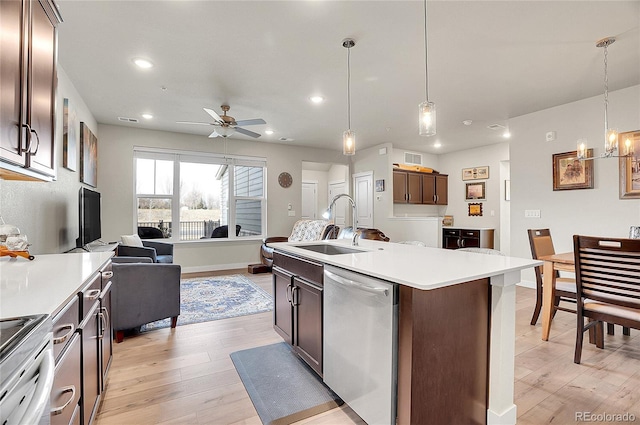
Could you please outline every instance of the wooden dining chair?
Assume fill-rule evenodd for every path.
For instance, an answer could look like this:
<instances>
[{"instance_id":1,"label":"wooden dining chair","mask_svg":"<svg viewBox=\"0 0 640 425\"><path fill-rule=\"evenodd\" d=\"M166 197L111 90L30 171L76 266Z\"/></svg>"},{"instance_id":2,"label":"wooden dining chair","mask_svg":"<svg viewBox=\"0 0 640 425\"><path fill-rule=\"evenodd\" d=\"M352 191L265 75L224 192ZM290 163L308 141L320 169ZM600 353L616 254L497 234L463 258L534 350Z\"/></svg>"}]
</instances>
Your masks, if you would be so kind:
<instances>
[{"instance_id":1,"label":"wooden dining chair","mask_svg":"<svg viewBox=\"0 0 640 425\"><path fill-rule=\"evenodd\" d=\"M532 257L536 260L543 256L556 254L549 229L544 229L528 229L528 234ZM560 302L567 302L576 303L576 292L575 279L557 277L555 295L553 315L557 310L561 310L575 313L575 309L560 306ZM531 321L531 325L536 325L542 307L543 287L543 266L539 266L535 268L536 284L536 303Z\"/></svg>"},{"instance_id":2,"label":"wooden dining chair","mask_svg":"<svg viewBox=\"0 0 640 425\"><path fill-rule=\"evenodd\" d=\"M580 364L581 358L584 332L590 329L590 335L594 335L592 329L596 330L596 345L600 348L604 348L603 337L603 322L621 325L628 328L640 329L640 239L626 239L595 237L573 235L576 270L577 305L577 330L574 362ZM585 326L584 320L585 316L589 320Z\"/></svg>"}]
</instances>

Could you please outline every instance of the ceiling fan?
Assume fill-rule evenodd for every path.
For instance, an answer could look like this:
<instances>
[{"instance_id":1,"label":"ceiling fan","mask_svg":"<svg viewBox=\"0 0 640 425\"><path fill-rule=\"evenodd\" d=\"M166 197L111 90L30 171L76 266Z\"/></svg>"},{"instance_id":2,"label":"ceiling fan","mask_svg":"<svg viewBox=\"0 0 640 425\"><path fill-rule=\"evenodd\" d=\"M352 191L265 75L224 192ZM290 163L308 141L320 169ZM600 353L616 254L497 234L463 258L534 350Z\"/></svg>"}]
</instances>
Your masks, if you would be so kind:
<instances>
[{"instance_id":1,"label":"ceiling fan","mask_svg":"<svg viewBox=\"0 0 640 425\"><path fill-rule=\"evenodd\" d=\"M259 119L242 120L236 121L234 117L226 115L230 109L230 105L223 105L220 106L223 111L223 115L221 116L211 109L207 108L203 108L214 120L214 122L201 122L179 121L176 123L183 124L208 125L214 126L215 130L207 137L221 137L226 138L236 132L255 138L260 137L260 134L247 130L241 127L251 125L266 124L265 120L258 118Z\"/></svg>"}]
</instances>

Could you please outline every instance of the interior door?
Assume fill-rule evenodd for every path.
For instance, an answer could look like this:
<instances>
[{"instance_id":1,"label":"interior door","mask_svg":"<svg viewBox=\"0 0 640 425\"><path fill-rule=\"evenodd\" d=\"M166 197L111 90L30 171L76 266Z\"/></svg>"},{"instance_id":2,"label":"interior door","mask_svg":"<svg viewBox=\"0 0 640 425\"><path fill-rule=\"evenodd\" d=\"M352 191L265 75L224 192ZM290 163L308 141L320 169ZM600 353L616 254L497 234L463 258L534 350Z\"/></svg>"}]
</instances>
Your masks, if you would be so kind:
<instances>
[{"instance_id":1,"label":"interior door","mask_svg":"<svg viewBox=\"0 0 640 425\"><path fill-rule=\"evenodd\" d=\"M370 228L374 228L373 217L373 172L367 172L354 175L354 196L357 207L357 211L358 215L357 220L357 227Z\"/></svg>"},{"instance_id":2,"label":"interior door","mask_svg":"<svg viewBox=\"0 0 640 425\"><path fill-rule=\"evenodd\" d=\"M317 186L318 186L317 182L302 182L302 207L301 218L306 219L314 219L318 218L318 212Z\"/></svg>"},{"instance_id":3,"label":"interior door","mask_svg":"<svg viewBox=\"0 0 640 425\"><path fill-rule=\"evenodd\" d=\"M346 225L346 213L348 205L348 201L344 198L342 198L337 201L333 211L334 215L334 223L341 228L344 228ZM335 182L329 184L328 197L328 206L336 195L349 192L346 189L346 182L342 181L343 182Z\"/></svg>"}]
</instances>

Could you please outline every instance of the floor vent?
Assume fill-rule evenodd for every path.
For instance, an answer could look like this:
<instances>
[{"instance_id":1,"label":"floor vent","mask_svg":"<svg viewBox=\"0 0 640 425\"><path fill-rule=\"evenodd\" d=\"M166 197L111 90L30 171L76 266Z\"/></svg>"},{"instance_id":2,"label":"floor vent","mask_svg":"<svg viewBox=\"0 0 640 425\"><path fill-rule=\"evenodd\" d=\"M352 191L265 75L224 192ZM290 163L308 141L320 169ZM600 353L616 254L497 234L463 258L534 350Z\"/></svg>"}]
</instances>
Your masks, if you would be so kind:
<instances>
[{"instance_id":1,"label":"floor vent","mask_svg":"<svg viewBox=\"0 0 640 425\"><path fill-rule=\"evenodd\" d=\"M408 152L404 152L404 162L405 164L409 164L422 165L422 155Z\"/></svg>"},{"instance_id":2,"label":"floor vent","mask_svg":"<svg viewBox=\"0 0 640 425\"><path fill-rule=\"evenodd\" d=\"M122 117L118 117L119 122L120 121L132 123L137 123L139 122L138 119L132 118Z\"/></svg>"}]
</instances>

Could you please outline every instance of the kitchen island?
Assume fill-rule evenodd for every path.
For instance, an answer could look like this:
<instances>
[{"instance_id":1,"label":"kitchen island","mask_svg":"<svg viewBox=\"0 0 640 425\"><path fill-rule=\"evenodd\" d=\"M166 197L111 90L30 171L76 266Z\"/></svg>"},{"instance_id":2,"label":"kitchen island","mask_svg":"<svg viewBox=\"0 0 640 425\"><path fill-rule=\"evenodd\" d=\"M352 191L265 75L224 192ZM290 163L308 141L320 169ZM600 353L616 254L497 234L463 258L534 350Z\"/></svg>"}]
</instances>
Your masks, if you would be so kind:
<instances>
[{"instance_id":1,"label":"kitchen island","mask_svg":"<svg viewBox=\"0 0 640 425\"><path fill-rule=\"evenodd\" d=\"M397 360L397 424L428 423L467 423L516 424L516 407L514 403L515 315L515 284L520 281L520 271L541 264L534 260L364 240L354 247L349 239L337 241L276 243L273 248L285 258L291 258L337 268L398 285ZM358 250L351 253L328 253L342 248ZM323 249L323 245L332 246L331 250Z\"/></svg>"}]
</instances>

